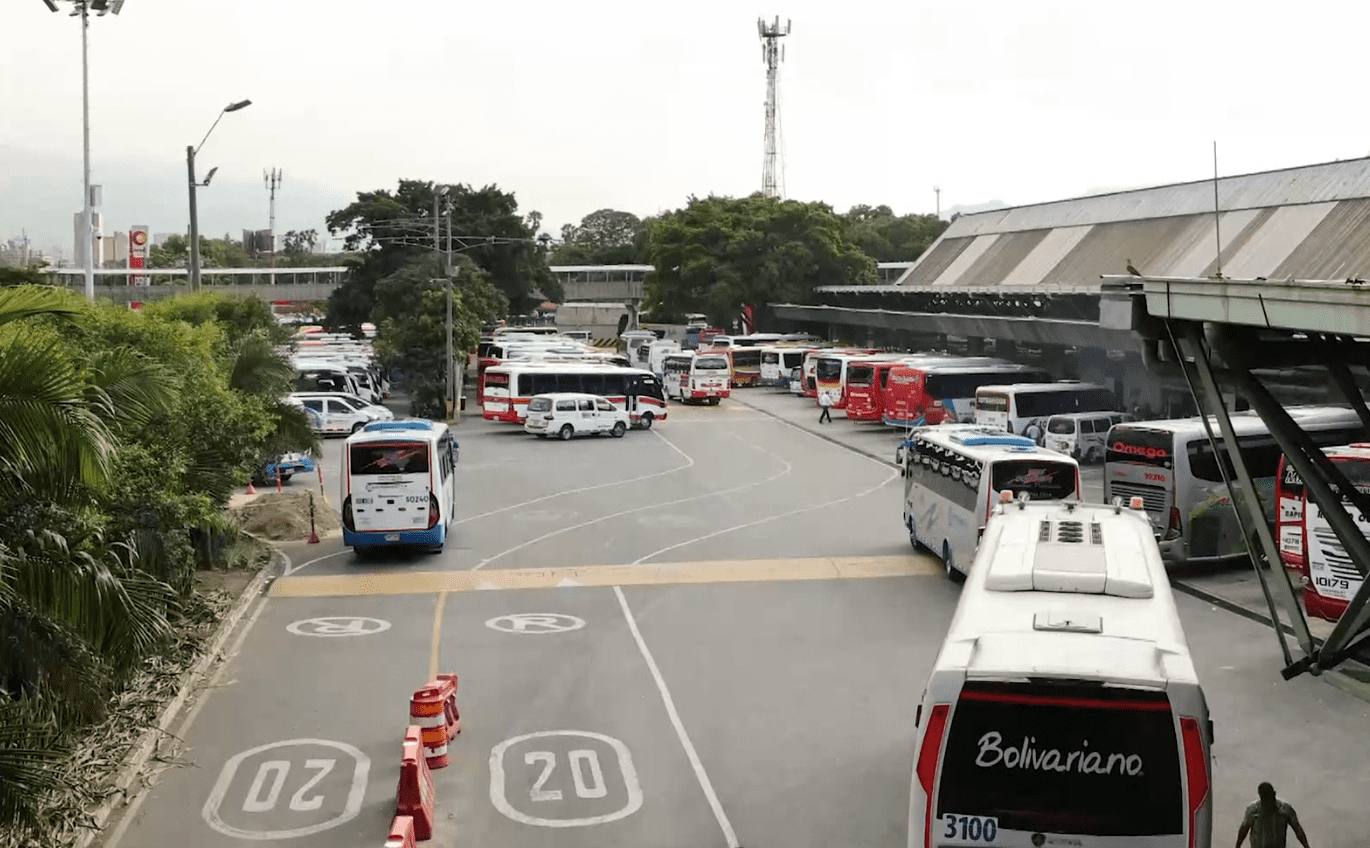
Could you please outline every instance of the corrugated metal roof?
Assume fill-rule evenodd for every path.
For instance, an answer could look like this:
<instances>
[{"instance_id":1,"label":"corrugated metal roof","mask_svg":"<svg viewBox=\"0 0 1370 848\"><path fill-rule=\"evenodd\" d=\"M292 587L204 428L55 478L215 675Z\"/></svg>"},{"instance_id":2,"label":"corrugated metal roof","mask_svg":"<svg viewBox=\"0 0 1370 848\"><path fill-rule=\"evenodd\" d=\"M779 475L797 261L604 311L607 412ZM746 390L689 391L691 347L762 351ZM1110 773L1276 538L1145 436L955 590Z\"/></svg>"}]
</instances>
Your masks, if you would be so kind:
<instances>
[{"instance_id":1,"label":"corrugated metal roof","mask_svg":"<svg viewBox=\"0 0 1370 848\"><path fill-rule=\"evenodd\" d=\"M902 287L945 289L1013 289L1098 292L1101 274L1123 274L1129 261L1147 276L1206 277L1217 272L1215 228L1222 236L1221 272L1228 278L1314 279L1370 277L1370 158L1224 178L1218 182L1221 213L1214 222L1212 180L1164 186L959 216L897 284Z\"/></svg>"}]
</instances>

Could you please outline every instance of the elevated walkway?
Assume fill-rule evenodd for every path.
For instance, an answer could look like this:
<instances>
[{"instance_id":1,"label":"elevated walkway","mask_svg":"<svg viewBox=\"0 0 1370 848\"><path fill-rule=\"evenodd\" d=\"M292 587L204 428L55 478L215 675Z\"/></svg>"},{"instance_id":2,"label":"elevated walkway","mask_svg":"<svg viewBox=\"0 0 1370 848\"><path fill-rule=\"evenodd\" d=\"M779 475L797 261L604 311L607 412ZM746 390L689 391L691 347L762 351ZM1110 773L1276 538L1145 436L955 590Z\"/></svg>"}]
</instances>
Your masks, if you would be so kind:
<instances>
[{"instance_id":1,"label":"elevated walkway","mask_svg":"<svg viewBox=\"0 0 1370 848\"><path fill-rule=\"evenodd\" d=\"M1141 338L1147 365L1159 372L1179 375L1189 385L1197 404L1216 419L1218 428L1208 434L1211 441L1221 438L1235 477L1227 482L1247 492L1257 491L1239 449L1222 397L1224 392L1236 392L1260 415L1363 579L1341 618L1323 640L1313 636L1257 498L1234 498L1254 562L1286 662L1286 679L1307 671L1316 675L1336 668L1350 658L1364 662L1370 652L1366 632L1370 624L1370 545L1351 511L1370 521L1370 492L1359 491L1292 419L1253 372L1259 368L1322 367L1355 410L1370 441L1370 416L1352 368L1370 366L1370 290L1362 280L1294 280L1118 276L1103 277L1100 325L1116 330L1129 329ZM1354 666L1340 676L1354 680L1364 672ZM1303 656L1296 656L1285 639L1290 632Z\"/></svg>"}]
</instances>

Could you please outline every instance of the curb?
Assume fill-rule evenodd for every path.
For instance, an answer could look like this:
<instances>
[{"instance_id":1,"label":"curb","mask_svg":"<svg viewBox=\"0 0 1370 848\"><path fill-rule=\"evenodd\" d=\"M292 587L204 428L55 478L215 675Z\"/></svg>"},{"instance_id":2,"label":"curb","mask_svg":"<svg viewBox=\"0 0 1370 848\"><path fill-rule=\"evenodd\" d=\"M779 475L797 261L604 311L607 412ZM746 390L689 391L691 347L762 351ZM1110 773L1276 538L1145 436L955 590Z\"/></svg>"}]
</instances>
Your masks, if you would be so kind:
<instances>
[{"instance_id":1,"label":"curb","mask_svg":"<svg viewBox=\"0 0 1370 848\"><path fill-rule=\"evenodd\" d=\"M158 741L169 733L170 727L194 692L204 680L207 670L218 661L226 643L253 602L260 598L271 574L289 561L283 553L273 548L272 558L249 583L220 624L208 648L185 674L176 696L163 707L155 726L148 728L132 748L117 776L108 798L91 813L90 822L72 844L74 848L86 848L104 833L105 828L116 809L133 800L127 790L157 750Z\"/></svg>"},{"instance_id":2,"label":"curb","mask_svg":"<svg viewBox=\"0 0 1370 848\"><path fill-rule=\"evenodd\" d=\"M899 465L887 457L883 457L862 448L841 441L838 437L825 434L790 420L770 411L746 402L738 398L736 394L732 394L729 399L733 400L741 405L815 437L893 468L899 469Z\"/></svg>"}]
</instances>

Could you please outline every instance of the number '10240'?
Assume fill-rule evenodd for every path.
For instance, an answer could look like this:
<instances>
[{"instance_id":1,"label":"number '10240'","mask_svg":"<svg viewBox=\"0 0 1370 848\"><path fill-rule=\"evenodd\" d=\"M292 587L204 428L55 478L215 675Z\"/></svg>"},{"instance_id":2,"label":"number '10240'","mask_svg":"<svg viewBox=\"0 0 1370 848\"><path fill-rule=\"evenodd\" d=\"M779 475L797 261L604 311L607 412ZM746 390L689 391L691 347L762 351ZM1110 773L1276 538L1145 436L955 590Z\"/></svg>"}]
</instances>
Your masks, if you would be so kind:
<instances>
[{"instance_id":1,"label":"number '10240'","mask_svg":"<svg viewBox=\"0 0 1370 848\"><path fill-rule=\"evenodd\" d=\"M994 817L981 817L961 815L949 815L944 818L944 828L943 839L956 839L961 841L980 842L992 842L996 839L998 830L997 821Z\"/></svg>"}]
</instances>

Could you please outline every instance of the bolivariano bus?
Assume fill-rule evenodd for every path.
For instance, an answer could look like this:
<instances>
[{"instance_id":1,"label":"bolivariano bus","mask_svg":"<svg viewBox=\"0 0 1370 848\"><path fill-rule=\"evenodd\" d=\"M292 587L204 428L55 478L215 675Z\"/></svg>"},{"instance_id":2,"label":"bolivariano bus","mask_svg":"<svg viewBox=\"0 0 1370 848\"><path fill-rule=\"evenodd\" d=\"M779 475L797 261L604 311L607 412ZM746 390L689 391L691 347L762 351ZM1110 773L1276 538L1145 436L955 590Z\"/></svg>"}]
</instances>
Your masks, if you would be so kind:
<instances>
[{"instance_id":1,"label":"bolivariano bus","mask_svg":"<svg viewBox=\"0 0 1370 848\"><path fill-rule=\"evenodd\" d=\"M1308 494L1302 480L1287 459L1282 457L1278 477L1276 534L1282 559L1288 567L1300 573L1306 582L1303 594L1304 607L1309 615L1332 621L1338 620L1363 582L1362 575L1333 531L1323 511ZM1343 446L1324 448L1324 453L1360 492L1370 493L1370 444L1357 443ZM1346 497L1340 503L1366 536L1370 538L1370 523Z\"/></svg>"},{"instance_id":2,"label":"bolivariano bus","mask_svg":"<svg viewBox=\"0 0 1370 848\"><path fill-rule=\"evenodd\" d=\"M571 392L600 395L628 412L633 426L650 429L655 421L667 419L667 411L661 381L646 370L590 363L562 362L522 362L489 367L485 373L482 418L520 424L526 420L528 402L534 395Z\"/></svg>"},{"instance_id":3,"label":"bolivariano bus","mask_svg":"<svg viewBox=\"0 0 1370 848\"><path fill-rule=\"evenodd\" d=\"M1015 363L987 357L922 356L907 359L890 372L888 384L885 390L883 421L888 426L908 427L939 424L948 421L956 423L976 423L976 393L980 387L993 384L1047 382L1050 378L1046 371Z\"/></svg>"}]
</instances>

